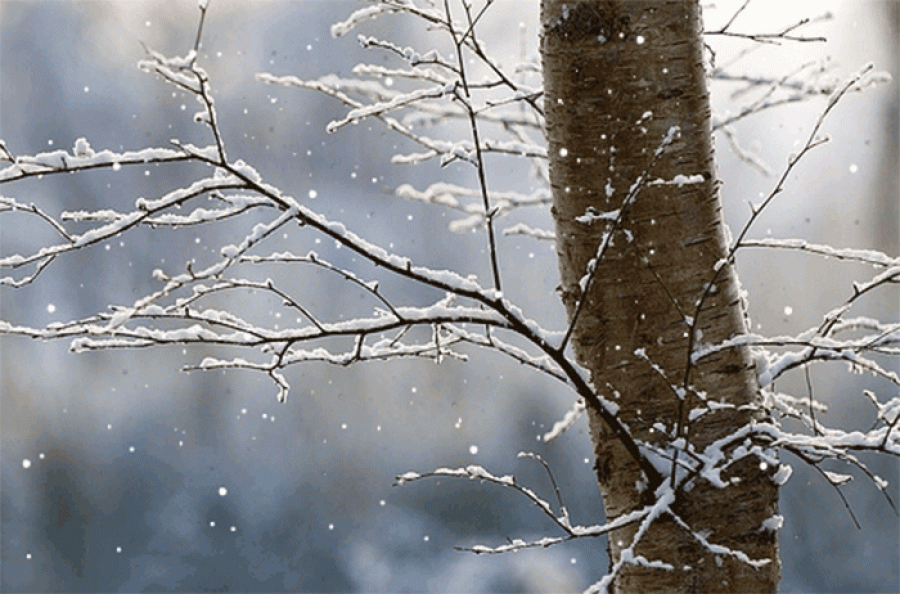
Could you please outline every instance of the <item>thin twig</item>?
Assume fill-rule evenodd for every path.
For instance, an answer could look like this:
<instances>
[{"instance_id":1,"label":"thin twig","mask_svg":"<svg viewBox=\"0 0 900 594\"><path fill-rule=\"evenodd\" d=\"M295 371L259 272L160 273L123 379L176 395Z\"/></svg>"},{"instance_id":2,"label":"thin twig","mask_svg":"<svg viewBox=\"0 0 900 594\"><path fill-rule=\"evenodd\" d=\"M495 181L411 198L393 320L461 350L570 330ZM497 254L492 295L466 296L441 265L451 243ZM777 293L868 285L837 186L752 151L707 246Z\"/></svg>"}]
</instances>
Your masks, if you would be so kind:
<instances>
[{"instance_id":1,"label":"thin twig","mask_svg":"<svg viewBox=\"0 0 900 594\"><path fill-rule=\"evenodd\" d=\"M502 294L502 288L493 220L495 213L491 206L486 181L486 176L476 115L471 103L471 97L466 74L463 52L463 46L466 36L459 38L453 26L449 3L449 0L444 0L444 4L449 32L456 48L460 81L463 87L465 98L462 102L468 113L471 131L475 147L477 175L481 192L488 238L489 254L493 278L494 288ZM474 31L474 23L470 20L470 31ZM463 2L468 16L468 6Z\"/></svg>"}]
</instances>

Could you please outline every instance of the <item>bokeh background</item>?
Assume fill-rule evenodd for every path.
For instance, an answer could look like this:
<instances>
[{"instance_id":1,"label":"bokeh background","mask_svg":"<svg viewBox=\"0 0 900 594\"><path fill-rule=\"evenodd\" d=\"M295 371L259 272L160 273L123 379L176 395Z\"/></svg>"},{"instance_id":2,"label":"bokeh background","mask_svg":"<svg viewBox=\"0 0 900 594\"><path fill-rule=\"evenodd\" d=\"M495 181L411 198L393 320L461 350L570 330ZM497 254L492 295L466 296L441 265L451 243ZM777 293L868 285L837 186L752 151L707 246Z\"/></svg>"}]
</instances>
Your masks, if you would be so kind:
<instances>
[{"instance_id":1,"label":"bokeh background","mask_svg":"<svg viewBox=\"0 0 900 594\"><path fill-rule=\"evenodd\" d=\"M587 525L603 519L583 420L551 445L536 440L569 408L572 396L563 387L490 353L471 351L470 362L397 362L344 368L310 365L291 369L292 398L278 406L271 381L247 372L179 373L180 368L215 352L182 348L71 354L67 345L3 336L0 340L0 590L7 592L253 591L258 592L511 592L580 591L602 575L607 563L602 540L580 540L546 550L482 557L452 547L556 534L551 523L517 493L464 480L433 480L393 487L397 473L477 463L499 474L512 473L550 499L552 487L537 463L515 457L522 450L538 452L550 463L574 520ZM367 237L431 265L487 276L483 236L448 232L452 213L395 198L393 189L406 182L420 189L437 180L475 184L471 168L389 165L389 155L410 148L377 123L352 126L328 136L323 128L345 111L337 102L308 91L265 86L253 78L260 71L314 78L331 72L347 76L357 62L397 65L387 54L360 48L353 35L333 40L328 29L364 3L317 0L254 2L212 0L203 36L202 63L210 73L229 156L246 160L283 191L306 198ZM191 121L197 103L135 68L145 45L171 55L185 53L193 44L199 12L196 2L48 2L5 0L0 4L0 138L17 155L70 147L82 136L97 150L166 146L171 138L206 145L205 131ZM869 62L893 75L893 83L844 99L823 128L833 141L807 157L751 235L795 238L898 254L898 5L895 1L754 2L733 25L740 32L772 32L808 16L834 15L803 30L829 42L768 44L745 55L746 41L709 36L717 61L742 74L782 76L809 62L828 62L830 76L843 78ZM783 592L892 592L900 590L898 519L879 492L864 479L843 489L863 529L857 530L839 497L817 474L798 463L782 495ZM114 242L62 258L30 286L0 290L0 318L35 325L77 318L133 299L156 286L149 273L158 266L177 272L186 261L209 262L221 246L238 240L243 226L129 232ZM780 335L810 327L852 293L850 282L871 276L865 268L796 254L747 249L738 260L756 331ZM753 202L769 193L789 154L799 149L823 106L824 97L767 111L735 125L739 142L769 165L769 177L742 162L723 137L716 137L723 199L731 228L740 228ZM126 207L141 195L152 199L198 176L198 169L175 165L47 178L3 186L1 193L52 211ZM518 281L511 294L548 327L562 327L552 245L511 235L501 245L505 277ZM493 55L504 65L537 58L538 0L497 0L480 30ZM892 396L897 388L835 366L813 374L815 395L832 406L827 421L849 427L871 414L859 395L864 387ZM295 287L326 317L372 307L330 276L304 270ZM52 240L48 231L27 218L7 214L0 218L0 239L4 255ZM434 37L401 18L380 18L360 31L427 50ZM490 187L529 190L527 168L508 158L490 162ZM734 114L745 99L733 84L713 84L713 108L718 115ZM897 291L862 302L858 311L898 320ZM299 254L313 247L339 263L344 255L308 234L281 239ZM717 2L705 8L709 29L720 27L743 2ZM893 500L899 501L897 462L870 458L872 470L890 480ZM384 289L425 304L434 294L401 284ZM550 228L548 212L522 213L528 223ZM782 381L779 389L806 394L804 378ZM233 306L268 308L267 301L245 295Z\"/></svg>"}]
</instances>

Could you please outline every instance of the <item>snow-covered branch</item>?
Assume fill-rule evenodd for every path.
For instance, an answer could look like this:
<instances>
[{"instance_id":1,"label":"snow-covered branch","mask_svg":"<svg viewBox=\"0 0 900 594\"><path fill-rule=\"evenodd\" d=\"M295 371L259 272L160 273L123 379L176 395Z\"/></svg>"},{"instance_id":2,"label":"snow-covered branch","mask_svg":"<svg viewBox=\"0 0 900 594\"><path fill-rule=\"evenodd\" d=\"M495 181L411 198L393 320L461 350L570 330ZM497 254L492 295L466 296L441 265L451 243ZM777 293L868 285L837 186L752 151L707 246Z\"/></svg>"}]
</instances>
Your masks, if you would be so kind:
<instances>
[{"instance_id":1,"label":"snow-covered branch","mask_svg":"<svg viewBox=\"0 0 900 594\"><path fill-rule=\"evenodd\" d=\"M457 549L480 554L490 554L501 553L536 547L545 548L576 538L597 537L641 521L651 512L651 508L643 508L623 515L602 525L573 525L567 509L560 504L559 509L555 511L552 505L530 488L520 484L513 475L495 475L479 465L471 465L461 468L439 468L431 472L419 473L410 471L397 476L395 484L399 486L426 478L443 477L465 478L512 489L523 495L558 527L565 535L556 537L546 537L531 542L520 539L511 540L508 544L496 546L476 545L472 547L457 547ZM526 452L520 452L519 457L536 457Z\"/></svg>"},{"instance_id":2,"label":"snow-covered branch","mask_svg":"<svg viewBox=\"0 0 900 594\"><path fill-rule=\"evenodd\" d=\"M39 214L64 236L65 242L42 247L38 251L28 254L11 254L0 258L0 268L16 269L29 264L36 264L36 271L20 279L9 277L0 278L0 284L15 286L21 286L34 280L47 265L60 255L82 249L91 245L109 240L139 225L152 224L154 216L174 206L179 206L196 197L212 192L243 187L241 180L230 176L217 176L200 180L185 188L176 189L156 200L150 201L140 198L135 202L135 210L124 214L106 210L90 214L84 213L64 214L64 218L76 221L93 220L107 223L81 233L65 232L62 223L54 220L35 207L28 206L24 209ZM5 210L14 211L19 209L19 203L5 199L0 214ZM195 220L199 222L204 214L209 221L210 212L198 213Z\"/></svg>"},{"instance_id":3,"label":"snow-covered branch","mask_svg":"<svg viewBox=\"0 0 900 594\"><path fill-rule=\"evenodd\" d=\"M11 182L30 177L86 171L92 169L109 168L117 172L122 166L187 161L193 157L183 151L164 148L147 148L134 151L118 152L107 150L95 151L85 138L79 138L71 151L57 150L28 155L14 156L8 153L8 159L13 163L0 170L0 184ZM214 157L214 147L207 147L199 150L210 158Z\"/></svg>"}]
</instances>

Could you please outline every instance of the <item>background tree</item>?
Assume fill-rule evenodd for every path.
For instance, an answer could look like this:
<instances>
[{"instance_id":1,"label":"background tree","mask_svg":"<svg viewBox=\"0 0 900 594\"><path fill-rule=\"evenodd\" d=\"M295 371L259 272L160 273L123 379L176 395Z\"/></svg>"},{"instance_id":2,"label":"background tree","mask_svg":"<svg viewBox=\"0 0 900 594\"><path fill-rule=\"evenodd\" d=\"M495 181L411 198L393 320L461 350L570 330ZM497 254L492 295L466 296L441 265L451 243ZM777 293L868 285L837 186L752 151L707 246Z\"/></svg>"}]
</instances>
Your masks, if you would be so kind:
<instances>
[{"instance_id":1,"label":"background tree","mask_svg":"<svg viewBox=\"0 0 900 594\"><path fill-rule=\"evenodd\" d=\"M482 345L565 382L596 411L605 410L611 424L630 432L628 417L602 402L566 354L568 327L554 334L527 318L528 291L505 282L503 248L494 225L527 207L547 204L546 185L536 193L493 193L487 163L493 154L531 157L538 180L547 180L546 158L540 142L541 114L540 91L491 61L475 32L490 3L477 7L426 6L387 2L362 10L332 30L339 34L385 12L400 11L424 20L451 41L445 50L423 53L373 37L363 37L363 45L391 52L409 63L404 69L362 64L355 73L375 79L362 82L331 77L308 82L298 78L263 75L265 82L314 88L347 103L353 110L330 125L332 130L373 117L424 148L403 152L395 161L418 162L439 158L444 166L459 163L475 166L473 189L436 183L421 191L405 185L398 192L407 198L449 206L465 214L452 227L485 231L469 236L486 247L481 269L455 274L392 254L335 222L313 188L300 201L284 194L244 162L232 156L215 109L207 72L199 66L196 54L172 59L151 51L142 65L202 104L195 119L212 130L212 143L199 149L182 140L172 148L98 152L83 138L70 150L23 156L7 150L6 183L40 177L41 183L61 172L183 161L201 166L187 168L174 189L162 191L161 198L136 200L134 210L69 211L61 216L12 198L6 201L9 214L35 216L63 238L55 243L32 236L2 261L18 272L6 282L28 288L57 256L146 229L167 238L166 228L183 229L214 222L224 227L225 245L212 252L200 251L185 268L165 262L154 275L159 285L141 298L130 298L113 311L77 317L75 322L42 326L5 324L6 332L47 338L76 336L75 348L139 347L166 344L197 344L209 354L197 366L205 370L244 368L261 370L278 384L280 397L287 395L288 367L304 360L342 364L395 357L453 358L469 355L467 345ZM863 356L890 356L896 331L871 319L841 325L842 310L816 333L771 341L751 336L743 344L796 347L783 358L756 356L763 388L791 367L819 359L847 358L892 380L888 369ZM766 405L808 421L813 438L767 423L739 436L745 449L776 444L818 465L830 457L845 457L852 448L894 449L890 398L881 397L878 424L866 443L840 441L849 433L820 431L811 394L806 414L800 402L767 390ZM620 440L640 460L650 480L666 477L674 451L691 470L713 476L747 454L739 448L720 460L676 441L661 444L620 433ZM435 472L501 483L529 496L563 533L562 537L532 542L520 541L493 550L507 550L602 534L622 524L574 527L563 504L550 505L512 479L491 474L479 465ZM374 303L332 314L318 299L307 299L296 272L277 273L286 264L301 263L347 282ZM658 492L652 503L627 519L652 527L660 516L674 516L667 495ZM455 120L465 123L470 140L446 141L428 126ZM804 90L808 94L834 91L828 109L845 93L873 80L856 78L843 85L816 85ZM296 246L310 243L310 235L335 242L328 261L317 251L295 254ZM866 252L830 250L830 254L886 266L892 260ZM699 360L734 349L737 343L725 341L691 353ZM836 342L835 331L872 331L852 344ZM505 228L509 234L548 235L524 223ZM400 291L385 284L394 276L425 289ZM798 247L814 254L820 247L792 242L768 242L779 247ZM675 495L683 485L670 473L671 480L655 480ZM859 287L863 293L892 281L889 274ZM781 88L779 81L746 81L750 87ZM421 86L398 89L392 83L405 78ZM845 476L823 471L832 484L845 482ZM818 144L817 126L801 154ZM431 261L433 241L417 257ZM696 542L713 547L703 534L694 530ZM739 555L737 549L714 549L725 556ZM231 354L245 346L257 355ZM782 190L783 177L764 205ZM286 315L297 319L297 326L285 326ZM394 115L407 107L414 112L403 118ZM401 482L423 476L407 472ZM27 250L29 239L39 243L33 251ZM763 209L754 207L751 224ZM675 179L660 176L661 186ZM673 392L681 384L667 381ZM785 176L797 163L792 159Z\"/></svg>"}]
</instances>

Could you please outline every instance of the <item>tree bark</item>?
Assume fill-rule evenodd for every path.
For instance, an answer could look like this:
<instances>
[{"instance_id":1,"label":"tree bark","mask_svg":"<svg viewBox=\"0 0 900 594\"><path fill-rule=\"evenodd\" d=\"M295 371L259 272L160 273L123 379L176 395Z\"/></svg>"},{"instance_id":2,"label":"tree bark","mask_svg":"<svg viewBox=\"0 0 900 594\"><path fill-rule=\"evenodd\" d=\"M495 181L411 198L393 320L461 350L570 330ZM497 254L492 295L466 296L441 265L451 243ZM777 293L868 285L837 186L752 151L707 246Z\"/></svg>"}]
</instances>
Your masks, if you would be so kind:
<instances>
[{"instance_id":1,"label":"tree bark","mask_svg":"<svg viewBox=\"0 0 900 594\"><path fill-rule=\"evenodd\" d=\"M760 393L751 356L745 349L733 348L690 365L690 351L698 343L716 343L746 331L739 286L730 262L723 267L728 251L713 159L709 101L706 85L700 12L697 0L654 1L542 0L544 98L562 299L573 327L572 345L577 361L589 371L593 389L620 407L618 414L636 440L663 448L680 438L697 452L753 421ZM777 514L777 488L771 479L775 465L752 454L739 459L721 476L731 484L723 489L696 475L682 484L672 509L692 530L686 530L668 513L659 518L632 551L649 562L661 561L674 567L670 571L636 562L624 564L611 586L614 592L774 592L780 576L776 535L764 522ZM634 510L654 500L638 465L595 412L589 409L589 423L595 450L595 468L608 520ZM632 543L636 525L611 533L608 547L612 565ZM694 535L768 563L757 568L729 554L714 554Z\"/></svg>"}]
</instances>

